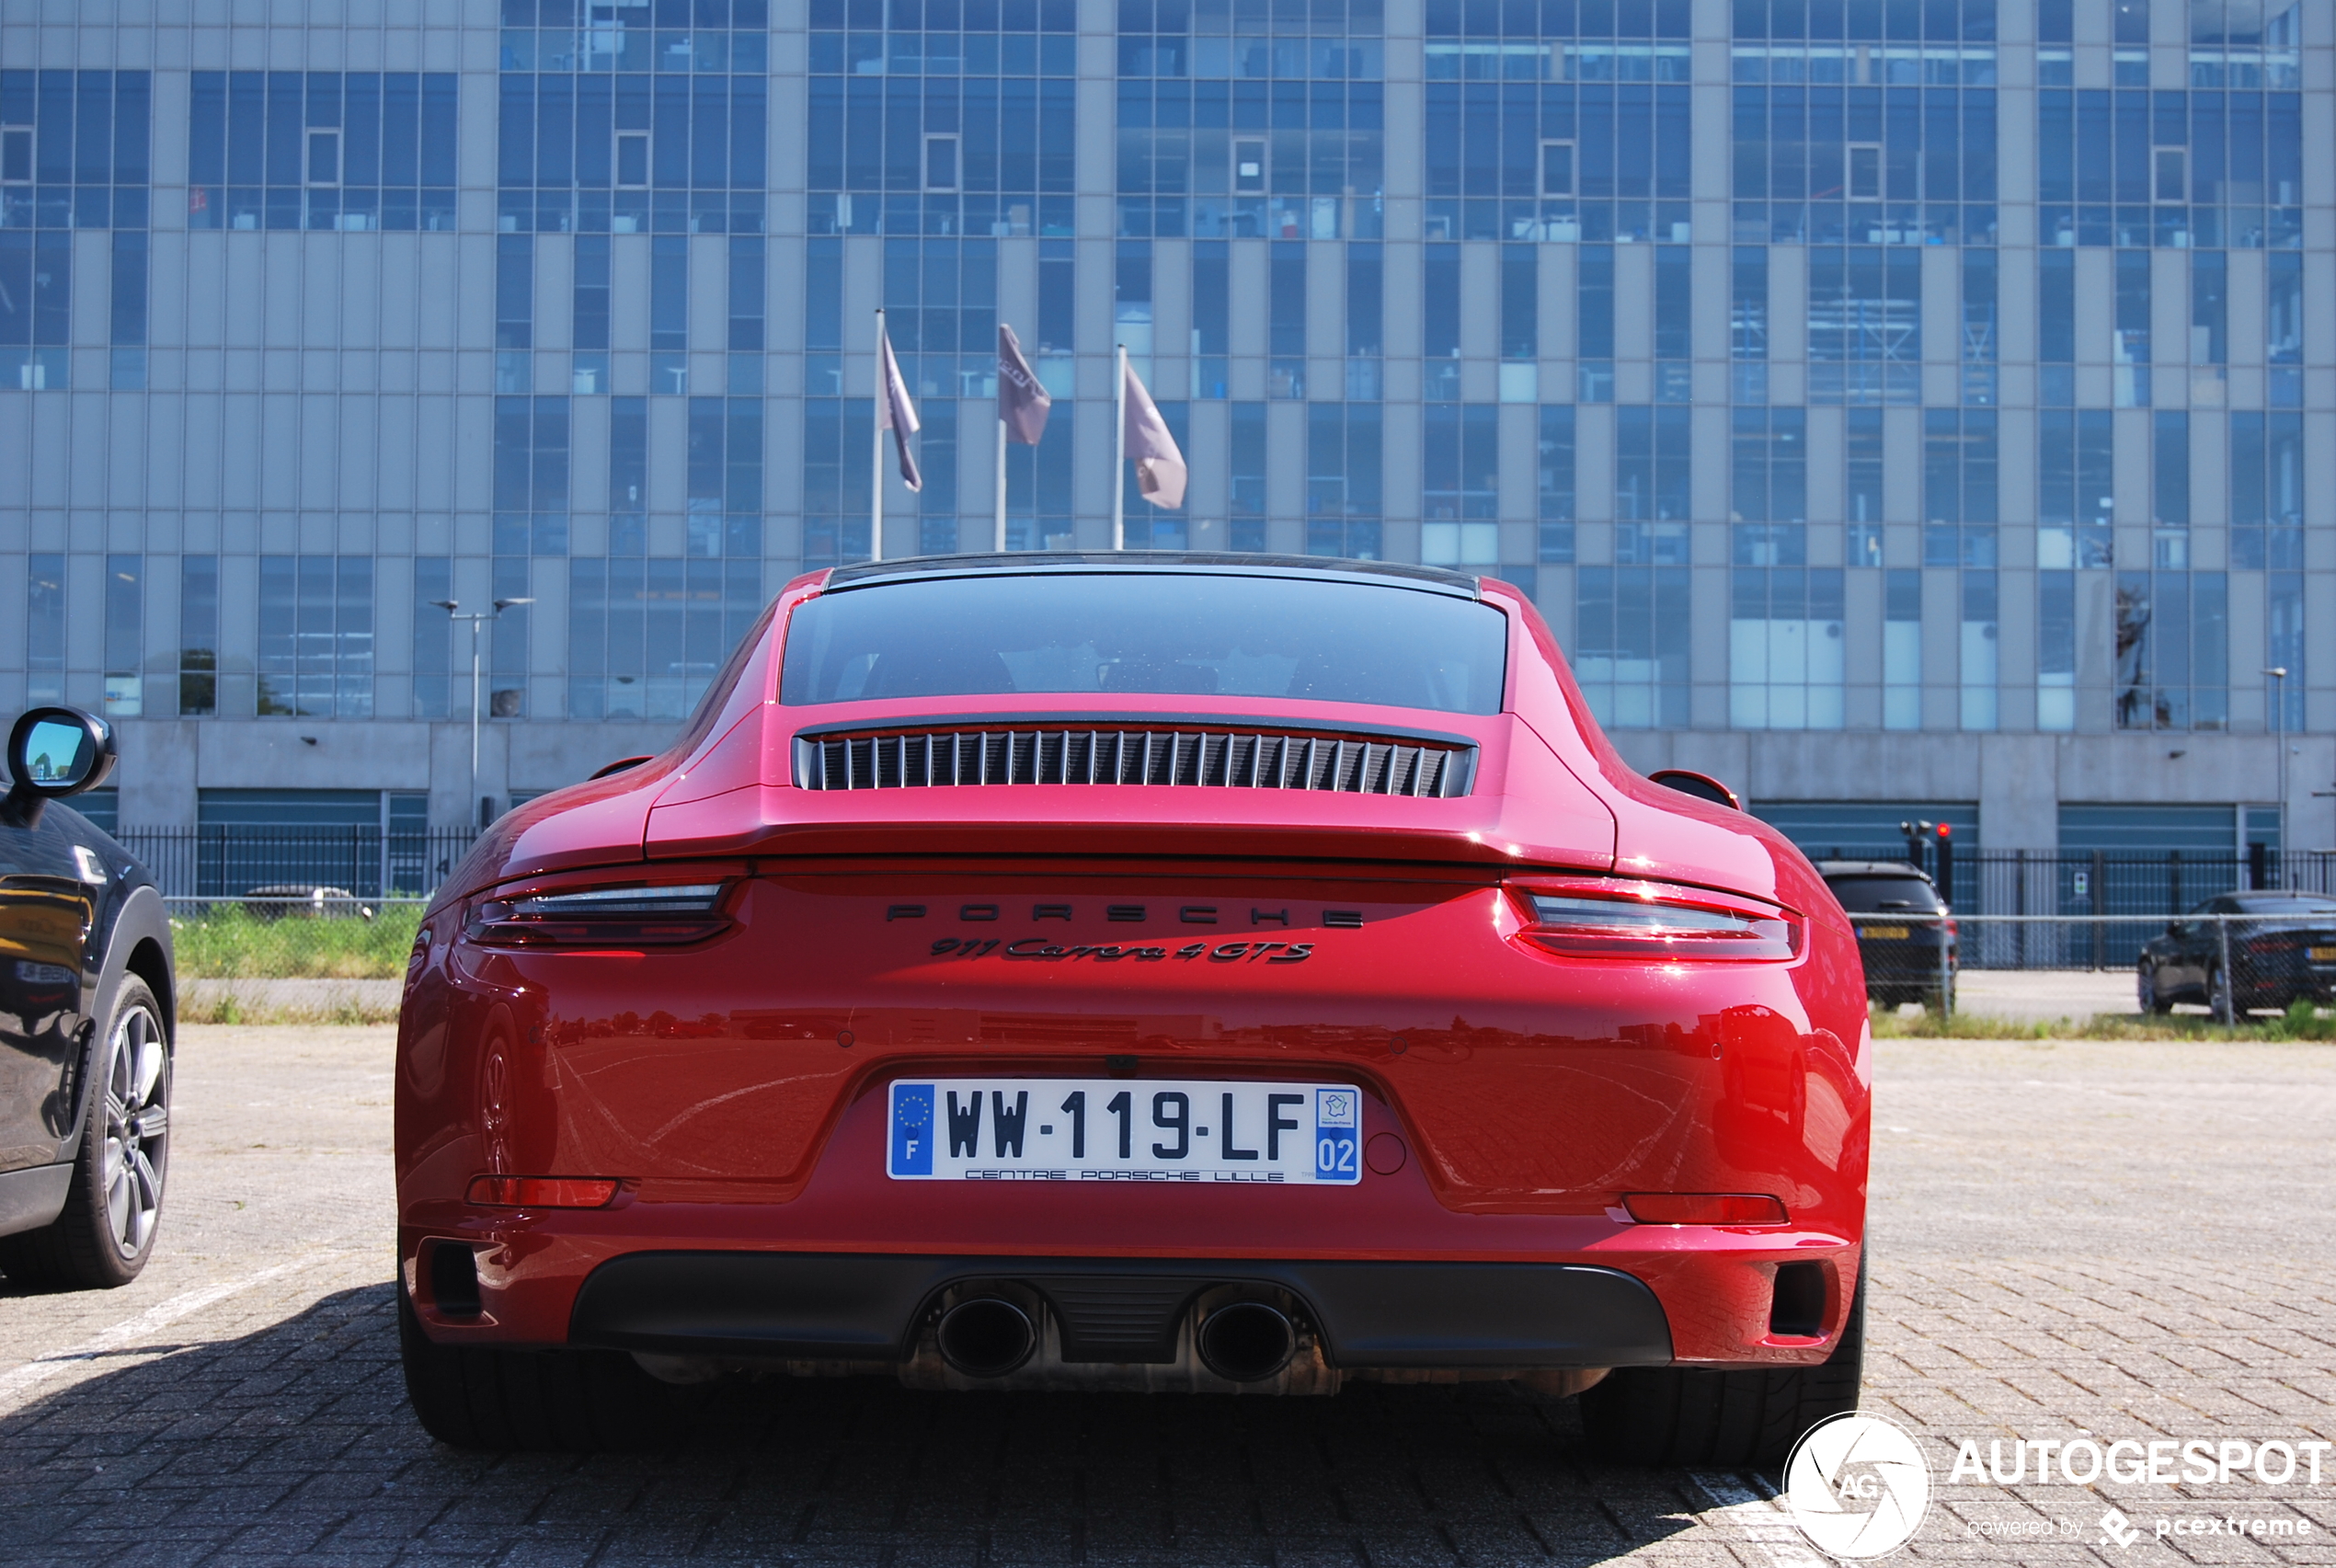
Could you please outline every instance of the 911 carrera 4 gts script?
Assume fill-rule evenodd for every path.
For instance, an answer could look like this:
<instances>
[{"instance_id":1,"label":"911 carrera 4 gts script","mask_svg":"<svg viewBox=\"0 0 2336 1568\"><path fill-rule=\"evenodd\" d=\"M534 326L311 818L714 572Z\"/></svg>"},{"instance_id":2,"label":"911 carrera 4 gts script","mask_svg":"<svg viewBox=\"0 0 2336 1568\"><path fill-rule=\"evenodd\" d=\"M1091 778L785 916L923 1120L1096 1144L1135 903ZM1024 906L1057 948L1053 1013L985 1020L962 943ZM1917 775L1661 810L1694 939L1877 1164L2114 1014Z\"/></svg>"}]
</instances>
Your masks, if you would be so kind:
<instances>
[{"instance_id":1,"label":"911 carrera 4 gts script","mask_svg":"<svg viewBox=\"0 0 2336 1568\"><path fill-rule=\"evenodd\" d=\"M1055 961L1090 959L1102 964L1128 958L1139 962L1155 962L1172 959L1228 964L1261 961L1269 964L1299 964L1311 956L1315 943L1259 942L1193 943L1172 948L1164 945L1058 944L1038 936L1014 940L940 938L931 944L932 956L968 959L994 956L1011 960Z\"/></svg>"}]
</instances>

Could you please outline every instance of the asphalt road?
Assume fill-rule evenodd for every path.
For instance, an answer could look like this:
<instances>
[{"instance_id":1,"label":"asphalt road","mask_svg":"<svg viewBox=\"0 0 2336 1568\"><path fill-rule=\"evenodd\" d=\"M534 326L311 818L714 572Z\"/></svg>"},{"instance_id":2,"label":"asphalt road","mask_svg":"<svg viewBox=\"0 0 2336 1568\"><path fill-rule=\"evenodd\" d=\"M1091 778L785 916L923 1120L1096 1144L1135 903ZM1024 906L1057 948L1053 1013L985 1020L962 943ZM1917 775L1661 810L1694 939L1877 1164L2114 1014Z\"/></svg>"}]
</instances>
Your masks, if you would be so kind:
<instances>
[{"instance_id":1,"label":"asphalt road","mask_svg":"<svg viewBox=\"0 0 2336 1568\"><path fill-rule=\"evenodd\" d=\"M1584 1446L1572 1405L1489 1388L1353 1390L1331 1401L921 1395L859 1382L780 1383L728 1391L681 1451L645 1459L459 1455L425 1438L402 1402L390 1293L389 1030L191 1028L182 1043L172 1185L161 1253L140 1282L120 1292L34 1296L0 1288L0 1563L1153 1563L1529 1564L1638 1559L1771 1568L1817 1562L1754 1476L1643 1471L1605 1465ZM1950 1480L1959 1444L2068 1438L2298 1442L2336 1440L2336 1234L2326 1216L2336 1157L2336 1047L1895 1041L1879 1054L1868 1407L1913 1429L1933 1462L1931 1510L1907 1555L1997 1562L2336 1562L2336 1453L2319 1484L2135 1485ZM2098 1520L2113 1503L2131 1517L2131 1546L2112 1544ZM2240 1528L2157 1538L2193 1514ZM2252 1519L2309 1533L2252 1538Z\"/></svg>"}]
</instances>

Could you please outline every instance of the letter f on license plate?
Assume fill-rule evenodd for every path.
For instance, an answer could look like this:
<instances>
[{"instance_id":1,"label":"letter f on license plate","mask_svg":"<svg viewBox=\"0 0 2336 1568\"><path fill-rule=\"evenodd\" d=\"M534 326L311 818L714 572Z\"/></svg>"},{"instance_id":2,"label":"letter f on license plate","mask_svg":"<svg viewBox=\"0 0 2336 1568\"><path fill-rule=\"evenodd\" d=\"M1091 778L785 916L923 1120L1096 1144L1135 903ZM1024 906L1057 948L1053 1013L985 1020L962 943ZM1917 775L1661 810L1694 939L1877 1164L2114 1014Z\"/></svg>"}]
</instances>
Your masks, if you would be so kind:
<instances>
[{"instance_id":1,"label":"letter f on license plate","mask_svg":"<svg viewBox=\"0 0 2336 1568\"><path fill-rule=\"evenodd\" d=\"M894 1085L889 1169L896 1176L930 1176L933 1173L933 1093L930 1084L898 1083Z\"/></svg>"}]
</instances>

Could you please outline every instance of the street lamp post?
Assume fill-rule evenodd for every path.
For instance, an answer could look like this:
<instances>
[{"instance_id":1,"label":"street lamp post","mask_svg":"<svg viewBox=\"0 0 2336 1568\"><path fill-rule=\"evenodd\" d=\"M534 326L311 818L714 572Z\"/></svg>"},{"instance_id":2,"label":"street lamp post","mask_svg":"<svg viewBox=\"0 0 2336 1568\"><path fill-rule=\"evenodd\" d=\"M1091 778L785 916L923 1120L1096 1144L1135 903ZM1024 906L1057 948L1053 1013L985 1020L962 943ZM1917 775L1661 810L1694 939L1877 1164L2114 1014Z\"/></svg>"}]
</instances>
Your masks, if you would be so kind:
<instances>
[{"instance_id":1,"label":"street lamp post","mask_svg":"<svg viewBox=\"0 0 2336 1568\"><path fill-rule=\"evenodd\" d=\"M468 622L471 628L471 745L469 798L476 802L481 741L481 624L497 620L505 609L533 603L532 596L494 600L491 612L461 613L458 601L452 600L432 601L433 604L449 612L450 622ZM483 821L479 825L482 829L487 825Z\"/></svg>"},{"instance_id":2,"label":"street lamp post","mask_svg":"<svg viewBox=\"0 0 2336 1568\"><path fill-rule=\"evenodd\" d=\"M2286 667L2266 667L2262 673L2273 681L2273 702L2278 749L2277 795L2279 845L2284 866L2289 845L2286 832L2288 751L2284 730L2284 684L2288 673Z\"/></svg>"}]
</instances>

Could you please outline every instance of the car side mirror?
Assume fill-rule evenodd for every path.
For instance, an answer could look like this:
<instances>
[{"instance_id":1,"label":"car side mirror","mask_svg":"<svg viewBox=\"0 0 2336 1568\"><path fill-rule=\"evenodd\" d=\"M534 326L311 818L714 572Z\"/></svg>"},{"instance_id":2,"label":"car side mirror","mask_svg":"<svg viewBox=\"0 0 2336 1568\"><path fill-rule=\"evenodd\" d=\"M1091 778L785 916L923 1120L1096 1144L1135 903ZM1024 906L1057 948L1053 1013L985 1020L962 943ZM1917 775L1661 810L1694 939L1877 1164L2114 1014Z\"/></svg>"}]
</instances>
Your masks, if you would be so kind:
<instances>
[{"instance_id":1,"label":"car side mirror","mask_svg":"<svg viewBox=\"0 0 2336 1568\"><path fill-rule=\"evenodd\" d=\"M1732 788L1705 773L1681 769L1664 769L1647 775L1651 781L1670 789L1740 811L1744 808L1742 799Z\"/></svg>"},{"instance_id":2,"label":"car side mirror","mask_svg":"<svg viewBox=\"0 0 2336 1568\"><path fill-rule=\"evenodd\" d=\"M8 761L13 784L1 809L10 824L29 828L37 827L47 800L66 798L95 787L110 775L118 758L113 727L104 719L72 707L52 706L30 709L17 718L9 737Z\"/></svg>"}]
</instances>

